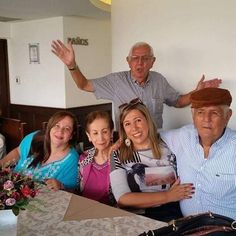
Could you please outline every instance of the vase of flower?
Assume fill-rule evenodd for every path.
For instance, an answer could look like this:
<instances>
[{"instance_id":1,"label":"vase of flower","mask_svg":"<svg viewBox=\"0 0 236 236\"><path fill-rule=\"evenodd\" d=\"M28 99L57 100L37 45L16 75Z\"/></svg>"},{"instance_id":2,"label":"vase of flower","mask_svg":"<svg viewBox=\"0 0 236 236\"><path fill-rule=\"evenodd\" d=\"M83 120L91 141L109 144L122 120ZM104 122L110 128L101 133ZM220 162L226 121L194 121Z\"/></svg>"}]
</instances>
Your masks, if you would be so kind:
<instances>
[{"instance_id":1,"label":"vase of flower","mask_svg":"<svg viewBox=\"0 0 236 236\"><path fill-rule=\"evenodd\" d=\"M17 234L17 220L18 216L17 216L13 213L11 209L7 209L9 210L0 210L0 235L3 236L16 236Z\"/></svg>"},{"instance_id":2,"label":"vase of flower","mask_svg":"<svg viewBox=\"0 0 236 236\"><path fill-rule=\"evenodd\" d=\"M0 210L6 210L10 209L15 215L19 214L20 210L25 210L27 207L30 201L35 197L38 190L38 183L37 183L29 176L25 176L19 173L15 173L10 170L12 169L6 168L0 168Z\"/></svg>"},{"instance_id":3,"label":"vase of flower","mask_svg":"<svg viewBox=\"0 0 236 236\"><path fill-rule=\"evenodd\" d=\"M19 173L14 173L10 168L6 168L0 167L0 234L1 236L5 235L9 236L10 235L16 235L17 225L17 217L21 210L25 210L25 209L29 208L29 203L36 195L38 191L39 187L38 183L33 180L30 176L25 176Z\"/></svg>"}]
</instances>

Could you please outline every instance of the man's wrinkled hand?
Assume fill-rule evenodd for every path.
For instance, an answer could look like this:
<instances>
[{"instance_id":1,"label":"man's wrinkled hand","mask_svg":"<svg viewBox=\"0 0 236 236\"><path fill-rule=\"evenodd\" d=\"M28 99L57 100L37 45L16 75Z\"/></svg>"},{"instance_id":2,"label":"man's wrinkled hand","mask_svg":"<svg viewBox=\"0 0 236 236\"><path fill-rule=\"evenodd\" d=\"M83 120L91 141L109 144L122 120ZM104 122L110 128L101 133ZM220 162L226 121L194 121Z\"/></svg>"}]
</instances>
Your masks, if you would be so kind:
<instances>
[{"instance_id":1,"label":"man's wrinkled hand","mask_svg":"<svg viewBox=\"0 0 236 236\"><path fill-rule=\"evenodd\" d=\"M196 90L199 90L204 88L213 87L219 87L222 82L222 80L217 78L212 79L210 80L206 80L205 82L205 76L204 74L198 83Z\"/></svg>"}]
</instances>

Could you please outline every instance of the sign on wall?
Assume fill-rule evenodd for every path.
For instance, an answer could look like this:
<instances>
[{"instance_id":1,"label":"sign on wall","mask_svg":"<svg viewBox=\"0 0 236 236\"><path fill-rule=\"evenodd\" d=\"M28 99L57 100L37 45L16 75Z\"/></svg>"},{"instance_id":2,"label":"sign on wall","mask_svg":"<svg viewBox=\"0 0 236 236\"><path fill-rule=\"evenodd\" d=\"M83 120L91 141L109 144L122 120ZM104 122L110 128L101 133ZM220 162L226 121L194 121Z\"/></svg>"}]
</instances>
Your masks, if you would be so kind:
<instances>
[{"instance_id":1,"label":"sign on wall","mask_svg":"<svg viewBox=\"0 0 236 236\"><path fill-rule=\"evenodd\" d=\"M88 39L84 39L79 37L74 37L72 38L68 37L67 42L69 43L70 42L75 45L79 45L88 46L89 44Z\"/></svg>"}]
</instances>

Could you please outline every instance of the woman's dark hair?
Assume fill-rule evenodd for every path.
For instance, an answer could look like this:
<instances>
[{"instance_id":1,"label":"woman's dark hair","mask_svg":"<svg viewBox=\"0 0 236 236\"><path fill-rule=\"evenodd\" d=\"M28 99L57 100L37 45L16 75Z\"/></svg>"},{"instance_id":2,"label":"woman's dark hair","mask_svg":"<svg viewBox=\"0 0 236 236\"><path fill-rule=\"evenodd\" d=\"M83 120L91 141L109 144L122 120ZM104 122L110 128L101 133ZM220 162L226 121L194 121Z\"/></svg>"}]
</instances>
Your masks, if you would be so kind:
<instances>
[{"instance_id":1,"label":"woman's dark hair","mask_svg":"<svg viewBox=\"0 0 236 236\"><path fill-rule=\"evenodd\" d=\"M101 118L101 119L105 119L109 125L110 130L112 131L114 128L114 124L110 114L108 112L100 110L96 111L94 111L89 113L86 117L85 122L85 130L88 134L89 132L89 128L91 124L95 120Z\"/></svg>"},{"instance_id":2,"label":"woman's dark hair","mask_svg":"<svg viewBox=\"0 0 236 236\"><path fill-rule=\"evenodd\" d=\"M59 111L52 115L48 122L47 127L45 133L43 131L37 132L34 136L32 140L29 156L33 156L34 158L29 167L36 167L38 163L42 163L48 160L49 157L51 153L51 149L50 142L51 144L50 136L50 132L51 130L58 122L66 117L70 117L72 119L73 127L72 133L72 137L69 141L69 146L74 146L77 142L77 120L76 116L72 113L67 111Z\"/></svg>"}]
</instances>

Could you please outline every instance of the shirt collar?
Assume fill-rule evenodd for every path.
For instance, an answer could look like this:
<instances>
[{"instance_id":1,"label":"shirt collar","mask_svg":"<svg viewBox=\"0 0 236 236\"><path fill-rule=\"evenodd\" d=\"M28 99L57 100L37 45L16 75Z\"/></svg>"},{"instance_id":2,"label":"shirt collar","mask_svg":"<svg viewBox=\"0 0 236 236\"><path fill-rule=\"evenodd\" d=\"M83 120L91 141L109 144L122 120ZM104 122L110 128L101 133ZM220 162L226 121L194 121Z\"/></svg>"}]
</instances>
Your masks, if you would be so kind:
<instances>
[{"instance_id":1,"label":"shirt collar","mask_svg":"<svg viewBox=\"0 0 236 236\"><path fill-rule=\"evenodd\" d=\"M150 80L150 74L149 72L148 77L144 84L145 85L140 85L138 81L133 78L131 74L131 71L129 71L129 75L131 79L132 82L137 85L141 87L145 87L149 84Z\"/></svg>"},{"instance_id":2,"label":"shirt collar","mask_svg":"<svg viewBox=\"0 0 236 236\"><path fill-rule=\"evenodd\" d=\"M219 145L223 143L223 145L226 141L227 136L228 138L228 131L227 127L226 127L223 132L223 133L219 139L215 141L212 145ZM196 128L194 128L195 133L195 137L196 143L200 144L200 139Z\"/></svg>"}]
</instances>

